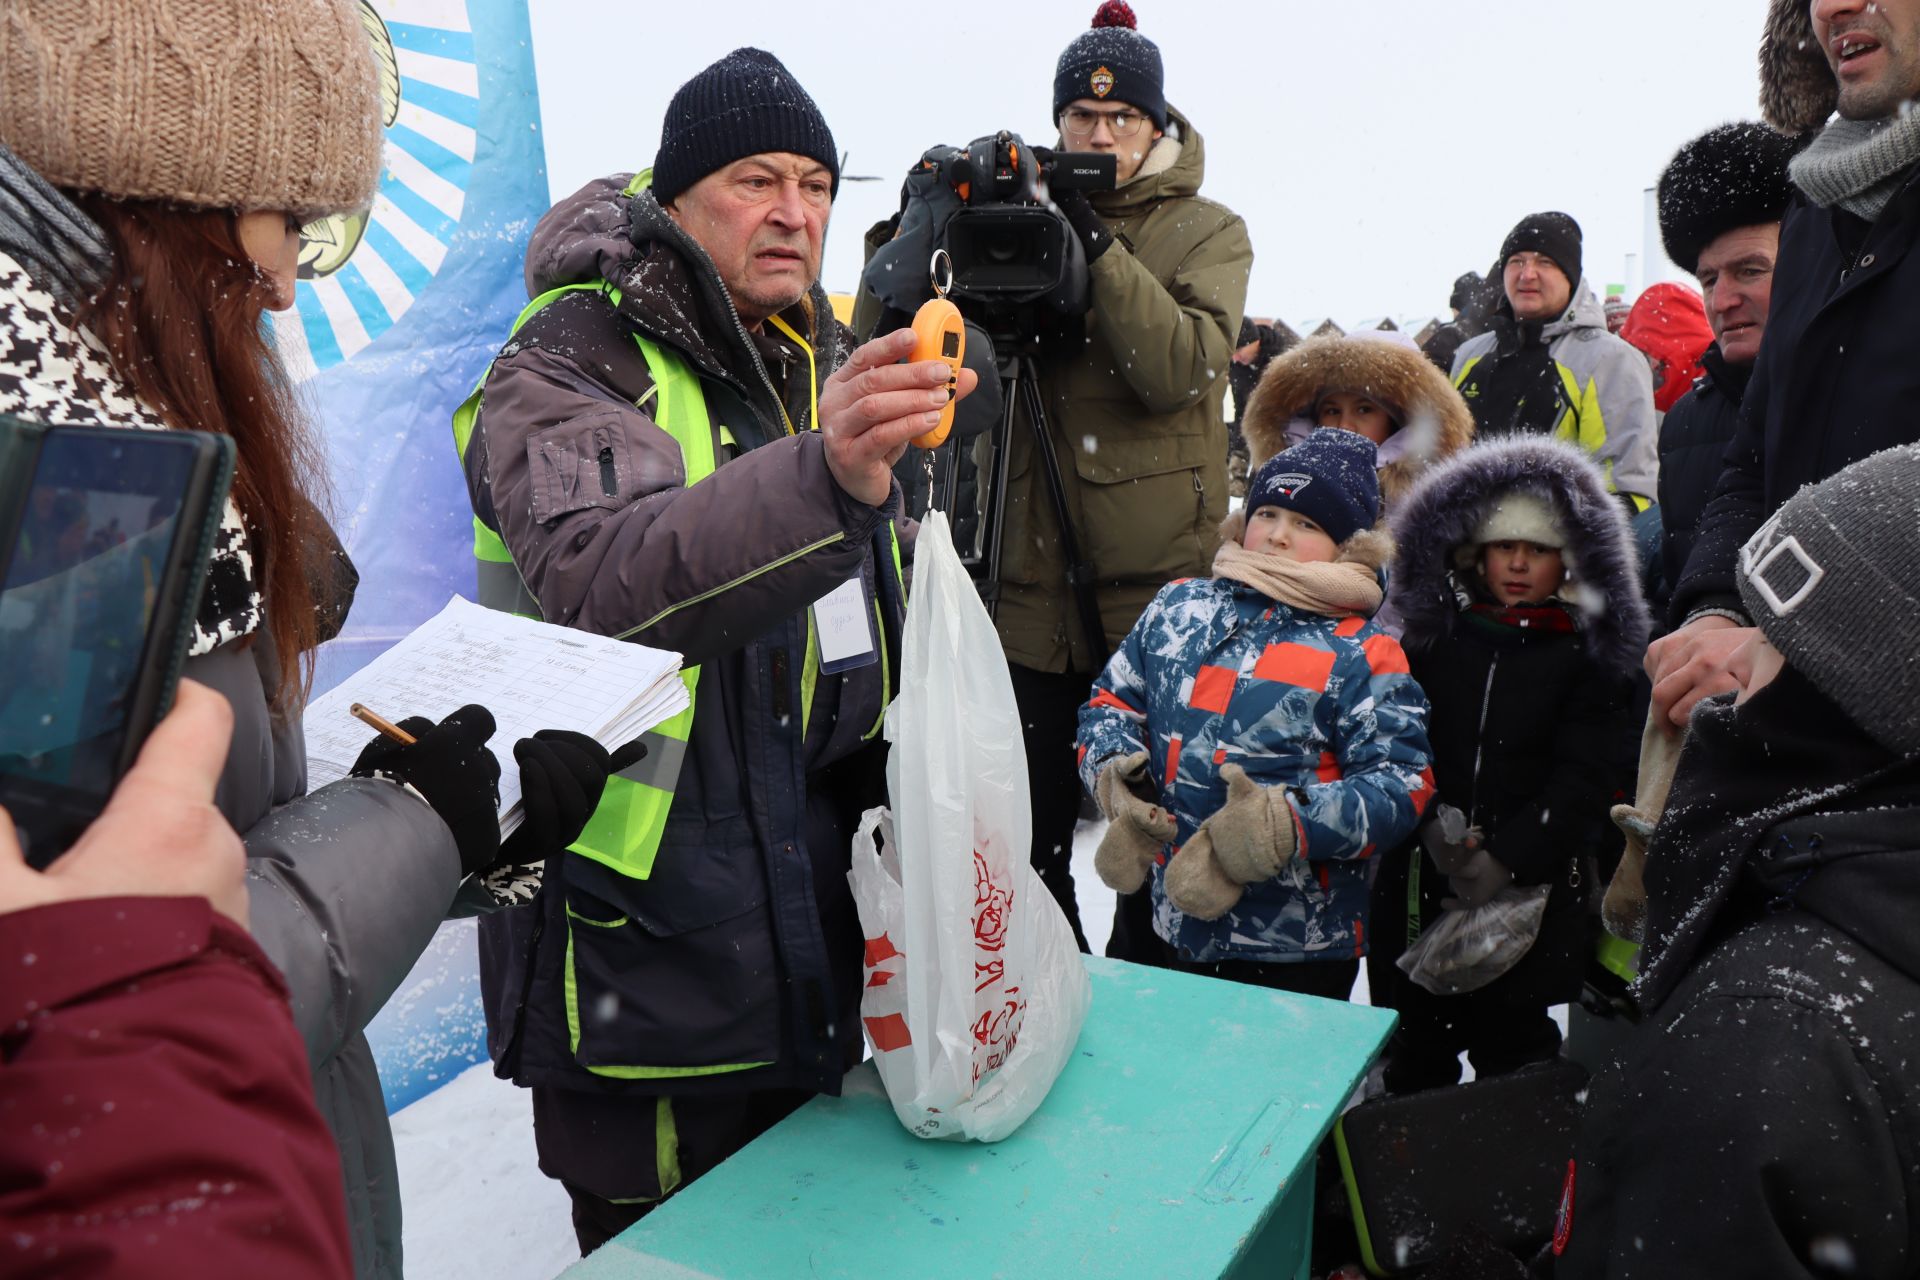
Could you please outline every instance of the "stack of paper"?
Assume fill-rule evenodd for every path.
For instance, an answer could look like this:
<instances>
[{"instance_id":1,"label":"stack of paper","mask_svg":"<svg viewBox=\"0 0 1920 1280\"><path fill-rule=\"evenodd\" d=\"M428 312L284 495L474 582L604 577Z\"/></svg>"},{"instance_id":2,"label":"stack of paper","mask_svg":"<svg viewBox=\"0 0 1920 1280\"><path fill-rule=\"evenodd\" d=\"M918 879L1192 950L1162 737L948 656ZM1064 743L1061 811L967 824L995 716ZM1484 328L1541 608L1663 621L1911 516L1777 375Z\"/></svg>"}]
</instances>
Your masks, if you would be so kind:
<instances>
[{"instance_id":1,"label":"stack of paper","mask_svg":"<svg viewBox=\"0 0 1920 1280\"><path fill-rule=\"evenodd\" d=\"M501 834L510 834L523 819L519 772L511 750L515 742L545 728L582 732L613 750L684 710L690 701L680 675L681 655L488 609L455 596L442 612L333 689L308 704L303 722L312 790L344 777L375 732L348 711L356 701L393 722L420 715L436 722L465 704L480 703L493 714L498 729L488 745L500 763Z\"/></svg>"}]
</instances>

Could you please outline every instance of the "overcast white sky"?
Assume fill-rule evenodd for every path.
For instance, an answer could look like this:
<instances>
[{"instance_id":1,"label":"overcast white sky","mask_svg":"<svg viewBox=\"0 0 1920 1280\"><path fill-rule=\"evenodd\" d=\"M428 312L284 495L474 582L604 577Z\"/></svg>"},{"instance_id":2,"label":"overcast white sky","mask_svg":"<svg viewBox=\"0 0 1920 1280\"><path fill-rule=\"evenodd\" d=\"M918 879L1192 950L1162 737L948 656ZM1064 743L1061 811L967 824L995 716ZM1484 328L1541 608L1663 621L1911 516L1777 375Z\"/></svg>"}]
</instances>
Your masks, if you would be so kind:
<instances>
[{"instance_id":1,"label":"overcast white sky","mask_svg":"<svg viewBox=\"0 0 1920 1280\"><path fill-rule=\"evenodd\" d=\"M1766 9L1763 0L1272 0L1133 0L1141 30L1163 50L1167 99L1191 118L1207 144L1205 193L1246 217L1256 253L1248 311L1292 321L1441 312L1454 276L1490 264L1507 229L1526 212L1559 207L1586 229L1586 272L1592 283L1644 284L1677 274L1662 260L1629 280L1624 257L1643 250L1643 194L1680 143L1723 120L1757 118L1756 51ZM819 102L852 173L881 175L882 182L843 183L827 241L824 278L830 290L850 291L858 280L863 229L893 211L902 174L930 144L963 142L1004 127L1049 144L1053 64L1066 43L1089 23L1096 0L972 0L945 7L857 0L818 5L768 0L530 0L551 186L563 195L596 175L649 163L671 93L691 74L734 47L750 43L776 52Z\"/></svg>"}]
</instances>

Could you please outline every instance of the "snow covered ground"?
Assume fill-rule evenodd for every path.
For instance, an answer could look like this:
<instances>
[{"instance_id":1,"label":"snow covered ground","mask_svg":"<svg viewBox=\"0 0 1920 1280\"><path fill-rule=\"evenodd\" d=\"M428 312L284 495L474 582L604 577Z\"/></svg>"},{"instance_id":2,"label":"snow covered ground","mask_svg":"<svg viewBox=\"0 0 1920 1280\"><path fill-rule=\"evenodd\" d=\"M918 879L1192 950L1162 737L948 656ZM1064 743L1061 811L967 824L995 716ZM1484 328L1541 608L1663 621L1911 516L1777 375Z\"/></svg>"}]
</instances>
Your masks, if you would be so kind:
<instances>
[{"instance_id":1,"label":"snow covered ground","mask_svg":"<svg viewBox=\"0 0 1920 1280\"><path fill-rule=\"evenodd\" d=\"M577 1259L565 1191L537 1170L528 1093L494 1078L488 1065L476 1066L393 1116L405 1223L406 1273L410 1280L547 1280ZM1081 823L1076 833L1073 867L1083 926L1094 951L1100 953L1110 931L1114 897L1093 871L1093 856L1105 823ZM1368 999L1364 968L1351 999L1363 1003ZM1564 1030L1566 1011L1555 1010Z\"/></svg>"}]
</instances>

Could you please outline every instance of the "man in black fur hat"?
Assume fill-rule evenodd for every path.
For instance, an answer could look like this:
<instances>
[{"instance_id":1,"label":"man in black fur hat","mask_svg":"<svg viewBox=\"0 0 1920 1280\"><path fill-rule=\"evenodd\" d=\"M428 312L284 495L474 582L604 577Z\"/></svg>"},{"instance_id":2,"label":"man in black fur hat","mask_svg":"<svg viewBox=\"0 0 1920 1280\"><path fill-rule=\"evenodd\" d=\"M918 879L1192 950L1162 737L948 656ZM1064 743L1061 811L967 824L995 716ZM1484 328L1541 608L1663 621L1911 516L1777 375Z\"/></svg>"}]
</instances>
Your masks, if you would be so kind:
<instances>
[{"instance_id":1,"label":"man in black fur hat","mask_svg":"<svg viewBox=\"0 0 1920 1280\"><path fill-rule=\"evenodd\" d=\"M1920 0L1772 0L1761 51L1762 114L1783 133L1814 135L1789 166L1796 198L1783 220L1767 328L1715 495L1698 522L1696 540L1667 612L1679 630L1655 643L1647 655L1656 708L1681 725L1699 698L1735 687L1727 666L1750 632L1750 618L1733 586L1736 551L1792 493L1876 451L1920 438L1920 360L1914 359L1916 326L1920 326L1920 252L1920 112L1907 109L1920 94Z\"/></svg>"},{"instance_id":2,"label":"man in black fur hat","mask_svg":"<svg viewBox=\"0 0 1920 1280\"><path fill-rule=\"evenodd\" d=\"M1795 141L1759 122L1720 125L1681 147L1660 177L1657 209L1667 257L1699 280L1715 341L1702 358L1705 373L1667 412L1660 429L1658 495L1663 524L1661 584L1670 589L1684 569L1700 517L1720 478L1722 457L1731 438L1767 320L1781 219L1792 195L1787 164L1797 149Z\"/></svg>"}]
</instances>

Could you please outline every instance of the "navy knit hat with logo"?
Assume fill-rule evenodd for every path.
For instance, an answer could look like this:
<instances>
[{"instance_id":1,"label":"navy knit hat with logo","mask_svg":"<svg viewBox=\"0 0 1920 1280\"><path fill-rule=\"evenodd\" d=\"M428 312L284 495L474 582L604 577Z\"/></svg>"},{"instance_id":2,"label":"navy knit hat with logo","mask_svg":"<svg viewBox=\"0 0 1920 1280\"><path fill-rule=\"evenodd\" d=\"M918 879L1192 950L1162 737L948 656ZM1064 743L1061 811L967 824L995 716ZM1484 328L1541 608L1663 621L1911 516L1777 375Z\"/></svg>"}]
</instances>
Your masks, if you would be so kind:
<instances>
[{"instance_id":1,"label":"navy knit hat with logo","mask_svg":"<svg viewBox=\"0 0 1920 1280\"><path fill-rule=\"evenodd\" d=\"M1904 445L1876 453L1791 496L1739 553L1735 578L1746 610L1786 660L1883 746L1904 755L1920 753L1920 664L1910 660L1915 636L1920 634L1920 446Z\"/></svg>"},{"instance_id":2,"label":"navy knit hat with logo","mask_svg":"<svg viewBox=\"0 0 1920 1280\"><path fill-rule=\"evenodd\" d=\"M762 50L745 46L724 56L681 86L668 105L650 185L659 203L667 204L706 175L748 156L773 152L789 152L817 160L831 172L836 197L839 179L839 158L830 129L815 102L777 57Z\"/></svg>"},{"instance_id":3,"label":"navy knit hat with logo","mask_svg":"<svg viewBox=\"0 0 1920 1280\"><path fill-rule=\"evenodd\" d=\"M1081 98L1122 103L1137 108L1153 120L1155 128L1164 131L1168 121L1161 54L1154 43L1137 32L1134 12L1124 0L1106 0L1095 13L1091 29L1071 41L1057 62L1053 96L1053 118L1057 121L1068 104Z\"/></svg>"},{"instance_id":4,"label":"navy knit hat with logo","mask_svg":"<svg viewBox=\"0 0 1920 1280\"><path fill-rule=\"evenodd\" d=\"M1378 517L1380 500L1377 473L1377 450L1368 437L1337 428L1317 428L1301 442L1269 459L1255 475L1244 506L1248 515L1267 505L1293 510L1318 524L1336 543L1343 543L1356 532L1373 527Z\"/></svg>"}]
</instances>

